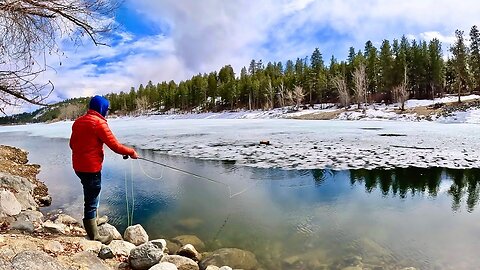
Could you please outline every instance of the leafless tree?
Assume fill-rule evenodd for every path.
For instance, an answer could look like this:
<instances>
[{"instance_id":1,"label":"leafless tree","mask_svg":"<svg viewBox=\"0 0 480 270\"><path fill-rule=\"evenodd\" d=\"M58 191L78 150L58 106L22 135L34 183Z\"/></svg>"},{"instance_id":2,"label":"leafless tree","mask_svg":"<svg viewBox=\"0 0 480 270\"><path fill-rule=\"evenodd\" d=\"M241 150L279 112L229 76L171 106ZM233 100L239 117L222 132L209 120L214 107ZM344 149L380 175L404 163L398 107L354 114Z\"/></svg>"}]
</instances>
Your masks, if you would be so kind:
<instances>
[{"instance_id":1,"label":"leafless tree","mask_svg":"<svg viewBox=\"0 0 480 270\"><path fill-rule=\"evenodd\" d=\"M141 96L143 97L137 97L135 100L135 102L137 110L139 110L140 114L143 114L148 110L149 106L148 98L145 96Z\"/></svg>"},{"instance_id":2,"label":"leafless tree","mask_svg":"<svg viewBox=\"0 0 480 270\"><path fill-rule=\"evenodd\" d=\"M304 99L305 95L303 88L299 86L295 86L295 87L292 94L293 94L293 99L295 103L295 108L298 110Z\"/></svg>"},{"instance_id":3,"label":"leafless tree","mask_svg":"<svg viewBox=\"0 0 480 270\"><path fill-rule=\"evenodd\" d=\"M285 96L286 90L283 82L280 82L282 83L278 86L277 91L278 100L281 108L285 106Z\"/></svg>"},{"instance_id":4,"label":"leafless tree","mask_svg":"<svg viewBox=\"0 0 480 270\"><path fill-rule=\"evenodd\" d=\"M356 67L353 73L354 86L353 91L354 89L355 98L357 102L359 109L361 103L366 103L366 98L367 80L365 66L362 62L358 67Z\"/></svg>"},{"instance_id":5,"label":"leafless tree","mask_svg":"<svg viewBox=\"0 0 480 270\"><path fill-rule=\"evenodd\" d=\"M401 109L403 112L404 108L404 105L406 100L408 100L409 95L407 87L407 69L405 66L404 73L404 79L402 83L398 85L393 88L393 97L395 101L401 104Z\"/></svg>"},{"instance_id":6,"label":"leafless tree","mask_svg":"<svg viewBox=\"0 0 480 270\"><path fill-rule=\"evenodd\" d=\"M270 81L269 79L268 84L265 90L266 94L266 98L265 109L271 109L275 106L274 105L275 89L272 86L271 79Z\"/></svg>"},{"instance_id":7,"label":"leafless tree","mask_svg":"<svg viewBox=\"0 0 480 270\"><path fill-rule=\"evenodd\" d=\"M38 83L37 77L48 68L47 56L51 54L63 55L58 44L64 40L68 40L79 46L84 36L96 45L102 45L101 38L102 34L111 29L111 25L113 12L120 2L113 0L0 0L0 110L9 105L17 105L24 102L40 105L46 105L45 100L53 90L53 83L49 81L45 83Z\"/></svg>"},{"instance_id":8,"label":"leafless tree","mask_svg":"<svg viewBox=\"0 0 480 270\"><path fill-rule=\"evenodd\" d=\"M333 83L339 94L340 102L345 108L346 109L350 104L350 98L346 84L345 80L343 77L337 76L333 78Z\"/></svg>"}]
</instances>

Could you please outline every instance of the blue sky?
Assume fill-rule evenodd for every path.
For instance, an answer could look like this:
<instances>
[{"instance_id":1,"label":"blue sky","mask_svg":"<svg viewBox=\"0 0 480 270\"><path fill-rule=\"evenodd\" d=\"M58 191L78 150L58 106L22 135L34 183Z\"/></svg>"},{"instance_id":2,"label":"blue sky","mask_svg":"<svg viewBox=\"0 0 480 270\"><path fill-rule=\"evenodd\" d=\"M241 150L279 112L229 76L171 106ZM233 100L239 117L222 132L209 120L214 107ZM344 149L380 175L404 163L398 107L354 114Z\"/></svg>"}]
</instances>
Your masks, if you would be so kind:
<instances>
[{"instance_id":1,"label":"blue sky","mask_svg":"<svg viewBox=\"0 0 480 270\"><path fill-rule=\"evenodd\" d=\"M117 11L115 21L116 27L107 41L110 46L95 46L86 40L81 47L62 42L64 54L47 59L51 68L38 79L47 81L51 80L55 85L55 91L49 100L54 101L74 97L125 91L141 83L188 79L193 75L217 70L230 63L238 75L242 66L248 66L251 59L262 59L264 63L271 61L283 61L310 56L316 46L320 49L327 64L332 54L339 60L345 59L350 45L362 50L366 41L370 40L378 47L384 39L400 38L404 34L410 38L430 40L435 37L441 41L445 51L452 43L455 29L461 29L468 33L472 25L480 25L480 4L475 0L408 0L398 1L376 0L247 0L230 1L220 0L126 0Z\"/></svg>"}]
</instances>

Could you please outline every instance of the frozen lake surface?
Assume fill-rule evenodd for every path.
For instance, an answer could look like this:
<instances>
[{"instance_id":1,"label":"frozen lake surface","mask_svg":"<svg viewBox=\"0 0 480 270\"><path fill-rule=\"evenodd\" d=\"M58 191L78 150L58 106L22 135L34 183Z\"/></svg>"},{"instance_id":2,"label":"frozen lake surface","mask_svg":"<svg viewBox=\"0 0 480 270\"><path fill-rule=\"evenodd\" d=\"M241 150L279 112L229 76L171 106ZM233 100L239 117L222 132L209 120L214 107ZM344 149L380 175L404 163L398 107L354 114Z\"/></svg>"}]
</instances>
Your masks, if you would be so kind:
<instances>
[{"instance_id":1,"label":"frozen lake surface","mask_svg":"<svg viewBox=\"0 0 480 270\"><path fill-rule=\"evenodd\" d=\"M149 149L167 154L204 159L233 161L238 164L264 168L303 169L328 169L339 170L365 168L370 169L376 168L415 167L474 168L480 167L480 134L478 124L445 124L432 122L356 121L305 121L281 119L185 119L177 120L142 117L109 120L110 127L122 142L144 149ZM70 134L71 122L59 122L52 124L39 124L23 126L2 127L0 131L26 131L33 135L62 138L69 138ZM261 140L268 140L271 145L259 145Z\"/></svg>"}]
</instances>

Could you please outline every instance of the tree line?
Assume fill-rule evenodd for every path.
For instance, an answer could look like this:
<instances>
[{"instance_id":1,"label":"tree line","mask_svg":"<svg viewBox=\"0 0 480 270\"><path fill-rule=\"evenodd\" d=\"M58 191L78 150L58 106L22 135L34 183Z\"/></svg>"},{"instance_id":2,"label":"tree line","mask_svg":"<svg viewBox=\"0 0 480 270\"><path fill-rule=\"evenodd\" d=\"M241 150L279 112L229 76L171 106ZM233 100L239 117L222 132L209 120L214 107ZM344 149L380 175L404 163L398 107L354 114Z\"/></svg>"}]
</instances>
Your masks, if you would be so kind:
<instances>
[{"instance_id":1,"label":"tree line","mask_svg":"<svg viewBox=\"0 0 480 270\"><path fill-rule=\"evenodd\" d=\"M327 65L320 50L316 48L309 57L298 58L294 61L264 63L260 60L251 60L249 66L241 69L239 76L236 75L231 65L226 65L218 71L195 75L191 79L178 82L172 80L154 84L151 80L145 85L141 84L137 87L131 87L129 92L112 93L107 95L111 103L112 110L119 113L158 111L165 112L170 110L181 111L210 111L248 109L269 109L291 105L296 107L324 103L337 103L347 106L353 103L362 104L382 101L386 103L398 102L402 103L409 98L433 98L449 93L459 94L459 101L462 94L480 89L480 36L477 26L472 26L468 39L470 43L468 47L464 32L459 30L455 32L455 42L449 49L450 55L444 59L441 41L435 38L429 41L417 40L410 40L403 36L399 39L383 40L378 48L369 40L361 50L350 47L347 60L339 61L332 55Z\"/></svg>"}]
</instances>

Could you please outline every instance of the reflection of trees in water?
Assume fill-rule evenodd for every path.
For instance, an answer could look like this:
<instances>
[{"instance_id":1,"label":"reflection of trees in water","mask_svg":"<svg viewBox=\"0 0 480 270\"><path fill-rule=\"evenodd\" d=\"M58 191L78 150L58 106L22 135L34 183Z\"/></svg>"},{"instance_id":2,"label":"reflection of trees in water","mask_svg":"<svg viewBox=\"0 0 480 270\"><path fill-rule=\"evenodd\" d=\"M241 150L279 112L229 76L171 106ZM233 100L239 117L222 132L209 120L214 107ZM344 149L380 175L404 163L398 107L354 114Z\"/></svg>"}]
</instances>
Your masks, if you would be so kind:
<instances>
[{"instance_id":1,"label":"reflection of trees in water","mask_svg":"<svg viewBox=\"0 0 480 270\"><path fill-rule=\"evenodd\" d=\"M389 194L398 195L404 199L410 192L413 196L418 193L423 194L428 193L428 195L435 197L437 196L442 178L453 182L448 192L452 197L452 210L458 210L461 204L462 198L466 195L466 202L468 211L472 211L478 202L479 198L480 186L477 184L480 179L480 169L470 169L466 170L435 168L398 168L390 170L377 169L369 170L363 169L350 171L350 180L352 184L359 183L363 183L367 192L372 192L375 188L379 188L384 196Z\"/></svg>"},{"instance_id":2,"label":"reflection of trees in water","mask_svg":"<svg viewBox=\"0 0 480 270\"><path fill-rule=\"evenodd\" d=\"M466 199L467 209L469 212L473 211L479 199L479 194L480 188L478 182L480 179L480 169L458 170L450 169L446 169L446 174L453 182L448 192L452 197L453 200L452 207L453 210L458 210L460 206L462 198L466 195Z\"/></svg>"}]
</instances>

